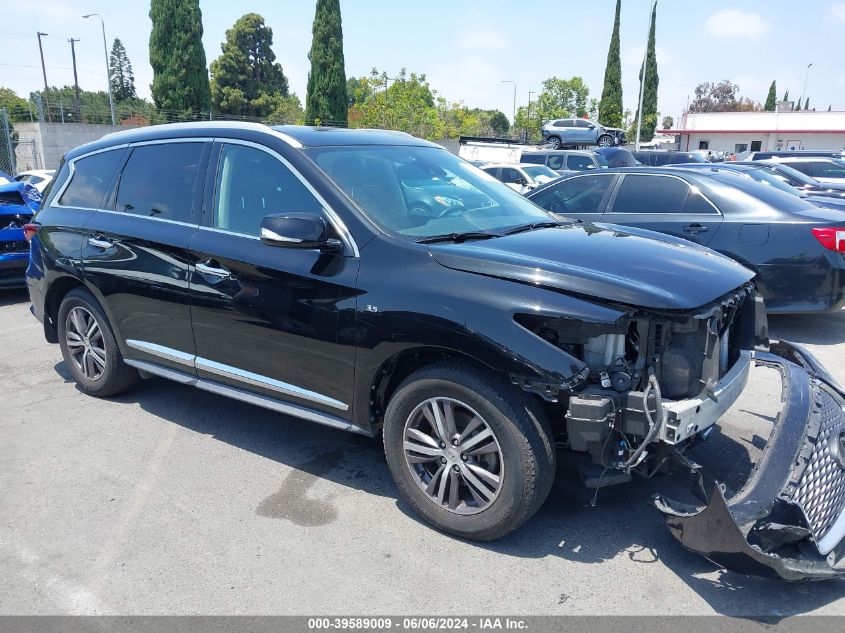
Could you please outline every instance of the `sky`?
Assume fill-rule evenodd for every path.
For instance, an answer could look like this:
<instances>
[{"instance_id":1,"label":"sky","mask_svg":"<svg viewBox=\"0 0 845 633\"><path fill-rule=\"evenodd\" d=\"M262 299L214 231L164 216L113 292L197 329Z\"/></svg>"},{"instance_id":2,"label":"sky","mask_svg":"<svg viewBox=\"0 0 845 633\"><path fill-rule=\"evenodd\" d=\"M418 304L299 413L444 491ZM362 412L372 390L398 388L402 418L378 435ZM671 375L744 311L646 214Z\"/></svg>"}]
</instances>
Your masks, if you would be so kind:
<instances>
[{"instance_id":1,"label":"sky","mask_svg":"<svg viewBox=\"0 0 845 633\"><path fill-rule=\"evenodd\" d=\"M583 76L593 97L600 98L616 0L533 0L529 3L514 0L341 0L347 76L366 76L374 66L393 76L404 67L408 72L425 73L432 88L451 102L462 102L471 107L496 108L512 117L515 82L517 106L527 104L529 91L538 92L545 78ZM740 94L764 103L771 80L776 79L779 99L788 88L792 100L802 95L807 65L811 63L806 90L813 108L845 110L845 67L842 63L841 40L845 30L845 0L804 0L798 5L788 0L662 0L658 3L656 41L660 81L658 111L677 120L700 82L728 79L740 86ZM99 19L81 19L84 13L99 13L104 17L110 50L112 38L121 38L133 65L139 96L149 97L152 71L148 61L149 3L142 0L36 0L29 2L4 1L4 19L0 26L0 86L10 87L23 97L43 86L36 31L49 33L43 40L48 82L52 85L73 85L69 37L81 39L76 45L79 82L82 89L106 89L106 73ZM293 89L304 103L315 0L201 0L207 62L217 57L227 29L245 12L259 12L274 32L274 51ZM637 75L646 45L650 0L622 0L621 45L624 105L634 111L638 96Z\"/></svg>"}]
</instances>

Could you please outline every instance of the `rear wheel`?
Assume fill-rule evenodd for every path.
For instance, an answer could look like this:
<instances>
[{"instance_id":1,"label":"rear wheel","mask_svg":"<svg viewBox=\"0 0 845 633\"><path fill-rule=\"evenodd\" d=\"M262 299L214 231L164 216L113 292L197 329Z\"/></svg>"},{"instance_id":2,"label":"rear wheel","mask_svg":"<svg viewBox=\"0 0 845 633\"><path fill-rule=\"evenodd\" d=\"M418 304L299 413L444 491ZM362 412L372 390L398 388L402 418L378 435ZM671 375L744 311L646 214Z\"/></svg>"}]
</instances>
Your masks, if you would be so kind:
<instances>
[{"instance_id":1,"label":"rear wheel","mask_svg":"<svg viewBox=\"0 0 845 633\"><path fill-rule=\"evenodd\" d=\"M384 425L385 450L389 467L402 497L428 522L443 530L459 536L479 540L494 540L518 528L542 505L552 485L555 469L555 456L551 433L541 410L529 396L493 374L468 366L451 363L440 363L417 371L402 383L388 404Z\"/></svg>"},{"instance_id":2,"label":"rear wheel","mask_svg":"<svg viewBox=\"0 0 845 633\"><path fill-rule=\"evenodd\" d=\"M58 325L59 341L65 363L79 386L85 392L96 397L106 397L118 394L133 385L139 378L138 372L125 364L107 319L101 307L90 292L80 287L71 291L64 297L58 312Z\"/></svg>"}]
</instances>

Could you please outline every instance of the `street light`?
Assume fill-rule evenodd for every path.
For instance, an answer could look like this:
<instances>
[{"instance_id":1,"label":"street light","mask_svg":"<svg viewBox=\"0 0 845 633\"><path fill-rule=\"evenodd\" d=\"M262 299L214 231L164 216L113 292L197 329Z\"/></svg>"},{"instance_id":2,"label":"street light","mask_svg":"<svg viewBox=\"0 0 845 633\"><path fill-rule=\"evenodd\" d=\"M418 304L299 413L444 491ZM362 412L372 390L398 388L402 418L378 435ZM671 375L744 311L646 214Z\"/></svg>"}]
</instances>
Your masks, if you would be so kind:
<instances>
[{"instance_id":1,"label":"street light","mask_svg":"<svg viewBox=\"0 0 845 633\"><path fill-rule=\"evenodd\" d=\"M116 125L115 111L111 85L110 68L104 23L102 16L97 13L92 13L81 16L84 18L97 17L101 20L101 26L102 30L107 77L109 100L112 125Z\"/></svg>"},{"instance_id":2,"label":"street light","mask_svg":"<svg viewBox=\"0 0 845 633\"><path fill-rule=\"evenodd\" d=\"M640 138L643 113L644 88L646 79L646 63L648 56L648 46L646 46L641 71L641 81L639 97L638 115L637 120L635 147L635 151L639 151L640 147ZM651 10L652 14L654 10L654 4L652 4Z\"/></svg>"},{"instance_id":3,"label":"street light","mask_svg":"<svg viewBox=\"0 0 845 633\"><path fill-rule=\"evenodd\" d=\"M802 92L801 101L799 101L799 105L803 100L804 102L804 97L806 96L806 92L808 76L810 68L814 65L813 64L812 62L807 65L805 75L804 87ZM806 106L805 104L805 108L806 110Z\"/></svg>"},{"instance_id":4,"label":"street light","mask_svg":"<svg viewBox=\"0 0 845 633\"><path fill-rule=\"evenodd\" d=\"M502 83L511 83L513 86L513 112L512 125L515 133L515 126L516 104L516 94L517 86L515 81L511 80L502 80Z\"/></svg>"}]
</instances>

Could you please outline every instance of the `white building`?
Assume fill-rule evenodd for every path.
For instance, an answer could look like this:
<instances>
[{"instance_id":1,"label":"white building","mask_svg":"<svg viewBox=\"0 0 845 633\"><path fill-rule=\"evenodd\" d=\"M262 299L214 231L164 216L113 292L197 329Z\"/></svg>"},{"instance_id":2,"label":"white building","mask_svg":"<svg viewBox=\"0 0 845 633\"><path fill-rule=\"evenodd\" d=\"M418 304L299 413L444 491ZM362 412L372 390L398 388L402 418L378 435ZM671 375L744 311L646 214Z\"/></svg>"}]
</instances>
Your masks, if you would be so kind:
<instances>
[{"instance_id":1,"label":"white building","mask_svg":"<svg viewBox=\"0 0 845 633\"><path fill-rule=\"evenodd\" d=\"M740 154L744 152L754 151L803 149L812 150L832 150L845 148L845 111L827 112L806 111L788 112L744 112L684 113L678 129L662 131L679 135L679 149L685 151L704 149Z\"/></svg>"}]
</instances>

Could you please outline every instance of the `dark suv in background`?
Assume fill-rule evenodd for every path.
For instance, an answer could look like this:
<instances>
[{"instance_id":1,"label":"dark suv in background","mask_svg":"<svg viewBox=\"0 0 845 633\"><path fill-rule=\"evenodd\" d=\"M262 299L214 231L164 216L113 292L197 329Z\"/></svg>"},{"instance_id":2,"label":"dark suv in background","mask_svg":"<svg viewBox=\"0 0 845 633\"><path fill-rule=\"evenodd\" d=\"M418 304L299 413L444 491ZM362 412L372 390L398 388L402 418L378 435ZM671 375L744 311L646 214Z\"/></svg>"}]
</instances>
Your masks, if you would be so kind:
<instances>
[{"instance_id":1,"label":"dark suv in background","mask_svg":"<svg viewBox=\"0 0 845 633\"><path fill-rule=\"evenodd\" d=\"M644 165L655 167L686 163L706 163L707 161L700 155L695 153L671 150L642 150L633 152L634 158Z\"/></svg>"},{"instance_id":2,"label":"dark suv in background","mask_svg":"<svg viewBox=\"0 0 845 633\"><path fill-rule=\"evenodd\" d=\"M541 507L553 483L558 446L608 477L592 478L596 486L651 472L698 440L742 393L753 357L791 374L782 394L791 409L765 463L739 496L765 498L770 505L751 517L729 514L718 530L709 525L714 511L730 511L717 488L708 491L713 510L659 501L672 531L686 546L730 566L797 579L841 573L827 558L842 538L832 526L842 512L827 513L803 526L790 507L815 515L818 488L842 496L845 483L817 482L797 455L827 454L816 433L822 410L832 433L843 433L845 393L813 358L790 344L767 353L765 312L746 268L727 258L682 240L641 230L558 220L503 184L437 145L398 132L210 123L155 126L118 133L67 153L43 208L27 230L33 242L28 282L33 314L43 322L47 340L60 345L65 364L82 391L103 398L125 391L140 379L157 376L339 429L383 438L387 463L401 497L432 525L458 536L482 540L498 539L521 525ZM764 564L742 535L724 548L722 537L741 529L744 535L764 530L774 556ZM414 203L425 191L443 199L444 189L460 188L462 195L423 209ZM789 549L801 539L807 548Z\"/></svg>"}]
</instances>

